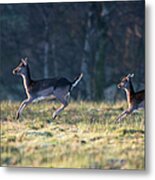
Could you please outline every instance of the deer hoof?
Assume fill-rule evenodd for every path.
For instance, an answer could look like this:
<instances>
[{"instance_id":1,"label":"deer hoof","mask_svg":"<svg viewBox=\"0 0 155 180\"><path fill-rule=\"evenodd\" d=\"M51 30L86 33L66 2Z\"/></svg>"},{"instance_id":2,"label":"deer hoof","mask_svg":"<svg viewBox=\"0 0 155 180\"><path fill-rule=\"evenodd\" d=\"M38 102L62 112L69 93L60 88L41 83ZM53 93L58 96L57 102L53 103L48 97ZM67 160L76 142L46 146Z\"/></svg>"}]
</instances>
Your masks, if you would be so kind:
<instances>
[{"instance_id":1,"label":"deer hoof","mask_svg":"<svg viewBox=\"0 0 155 180\"><path fill-rule=\"evenodd\" d=\"M54 113L52 117L54 119L58 116Z\"/></svg>"},{"instance_id":2,"label":"deer hoof","mask_svg":"<svg viewBox=\"0 0 155 180\"><path fill-rule=\"evenodd\" d=\"M18 120L20 116L18 112L16 115L16 119Z\"/></svg>"},{"instance_id":3,"label":"deer hoof","mask_svg":"<svg viewBox=\"0 0 155 180\"><path fill-rule=\"evenodd\" d=\"M121 119L117 119L116 118L115 123L120 123Z\"/></svg>"}]
</instances>

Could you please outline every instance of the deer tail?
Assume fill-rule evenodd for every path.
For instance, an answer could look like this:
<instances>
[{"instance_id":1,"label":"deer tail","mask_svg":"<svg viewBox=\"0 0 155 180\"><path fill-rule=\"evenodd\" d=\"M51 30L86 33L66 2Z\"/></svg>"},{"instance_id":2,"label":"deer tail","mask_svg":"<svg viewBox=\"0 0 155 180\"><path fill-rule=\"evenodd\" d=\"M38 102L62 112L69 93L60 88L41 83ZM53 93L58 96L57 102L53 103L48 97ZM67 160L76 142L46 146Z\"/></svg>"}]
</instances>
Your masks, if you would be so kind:
<instances>
[{"instance_id":1,"label":"deer tail","mask_svg":"<svg viewBox=\"0 0 155 180\"><path fill-rule=\"evenodd\" d=\"M79 83L83 76L83 73L80 73L73 81L71 84L73 84L71 86L71 90Z\"/></svg>"}]
</instances>

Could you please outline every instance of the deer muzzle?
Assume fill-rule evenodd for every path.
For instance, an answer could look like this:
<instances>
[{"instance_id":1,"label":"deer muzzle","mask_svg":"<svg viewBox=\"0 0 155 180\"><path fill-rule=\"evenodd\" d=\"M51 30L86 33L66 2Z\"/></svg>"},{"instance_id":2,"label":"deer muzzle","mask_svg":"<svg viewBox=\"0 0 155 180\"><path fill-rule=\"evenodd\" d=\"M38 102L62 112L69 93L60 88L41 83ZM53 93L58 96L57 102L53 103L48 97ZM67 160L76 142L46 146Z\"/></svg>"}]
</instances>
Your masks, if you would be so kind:
<instances>
[{"instance_id":1,"label":"deer muzzle","mask_svg":"<svg viewBox=\"0 0 155 180\"><path fill-rule=\"evenodd\" d=\"M121 88L121 85L119 84L116 86L119 88Z\"/></svg>"},{"instance_id":2,"label":"deer muzzle","mask_svg":"<svg viewBox=\"0 0 155 180\"><path fill-rule=\"evenodd\" d=\"M15 75L18 74L18 70L16 69L15 69L11 72Z\"/></svg>"}]
</instances>

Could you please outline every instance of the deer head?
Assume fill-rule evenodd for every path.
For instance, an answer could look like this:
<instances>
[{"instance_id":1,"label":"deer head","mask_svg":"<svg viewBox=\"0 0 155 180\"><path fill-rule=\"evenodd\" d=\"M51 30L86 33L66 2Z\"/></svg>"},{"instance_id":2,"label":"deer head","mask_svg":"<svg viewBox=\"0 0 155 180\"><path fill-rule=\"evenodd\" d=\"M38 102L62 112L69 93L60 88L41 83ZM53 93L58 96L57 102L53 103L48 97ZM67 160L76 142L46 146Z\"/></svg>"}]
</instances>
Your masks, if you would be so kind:
<instances>
[{"instance_id":1,"label":"deer head","mask_svg":"<svg viewBox=\"0 0 155 180\"><path fill-rule=\"evenodd\" d=\"M16 75L25 75L27 71L28 62L26 57L25 59L22 58L18 66L13 70L13 74Z\"/></svg>"},{"instance_id":2,"label":"deer head","mask_svg":"<svg viewBox=\"0 0 155 180\"><path fill-rule=\"evenodd\" d=\"M128 89L129 87L129 83L132 77L134 77L134 74L128 74L128 75L122 78L121 82L117 85L118 87L119 88L124 89Z\"/></svg>"}]
</instances>

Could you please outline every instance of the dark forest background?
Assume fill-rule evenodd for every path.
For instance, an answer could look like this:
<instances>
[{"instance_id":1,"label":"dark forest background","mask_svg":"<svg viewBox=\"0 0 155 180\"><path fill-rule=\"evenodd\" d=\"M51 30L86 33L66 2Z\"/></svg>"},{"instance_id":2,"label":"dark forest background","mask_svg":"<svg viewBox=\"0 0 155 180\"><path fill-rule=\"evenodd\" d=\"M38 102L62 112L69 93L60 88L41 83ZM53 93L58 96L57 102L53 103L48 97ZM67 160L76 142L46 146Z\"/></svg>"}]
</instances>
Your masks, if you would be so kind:
<instances>
[{"instance_id":1,"label":"dark forest background","mask_svg":"<svg viewBox=\"0 0 155 180\"><path fill-rule=\"evenodd\" d=\"M56 76L64 76L72 80L80 72L84 73L83 79L78 86L73 92L73 98L77 98L87 100L103 100L114 101L121 98L122 91L118 90L116 85L120 81L121 77L129 73L134 73L134 86L136 90L144 87L145 59L145 6L144 1L128 1L124 2L103 2L63 3L23 4L0 4L0 93L0 100L8 99L13 100L18 100L22 98L24 93L21 81L21 78L12 75L12 70L19 62L21 58L28 57L32 79L50 78Z\"/></svg>"}]
</instances>

